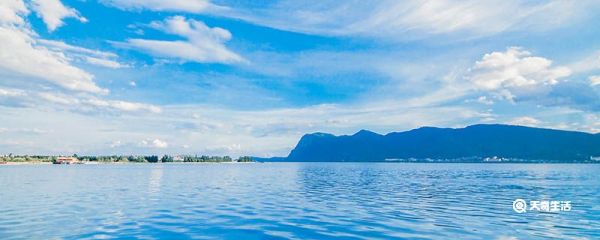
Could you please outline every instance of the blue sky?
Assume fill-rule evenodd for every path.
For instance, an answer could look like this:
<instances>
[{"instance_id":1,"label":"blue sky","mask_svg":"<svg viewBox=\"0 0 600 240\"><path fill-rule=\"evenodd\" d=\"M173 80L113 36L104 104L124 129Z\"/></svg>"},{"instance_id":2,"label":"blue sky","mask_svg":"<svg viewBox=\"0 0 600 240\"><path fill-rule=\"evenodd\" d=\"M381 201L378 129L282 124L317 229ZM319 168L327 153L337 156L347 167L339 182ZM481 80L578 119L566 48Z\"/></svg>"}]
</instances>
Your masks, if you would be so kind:
<instances>
[{"instance_id":1,"label":"blue sky","mask_svg":"<svg viewBox=\"0 0 600 240\"><path fill-rule=\"evenodd\" d=\"M317 131L351 135L362 128L381 133L406 130L422 126L459 127L481 123L504 123L600 133L600 14L600 5L592 1L267 1L148 0L4 0L0 5L0 154L200 154L272 156L286 155L303 134Z\"/></svg>"}]
</instances>

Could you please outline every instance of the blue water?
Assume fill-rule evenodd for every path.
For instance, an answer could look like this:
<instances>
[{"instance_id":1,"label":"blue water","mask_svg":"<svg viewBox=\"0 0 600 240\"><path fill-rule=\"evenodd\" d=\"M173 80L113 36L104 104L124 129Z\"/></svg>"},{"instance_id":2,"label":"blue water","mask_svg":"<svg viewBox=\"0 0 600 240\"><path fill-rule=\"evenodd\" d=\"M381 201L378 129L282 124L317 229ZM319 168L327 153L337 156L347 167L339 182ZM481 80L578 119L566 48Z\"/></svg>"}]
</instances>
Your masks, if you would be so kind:
<instances>
[{"instance_id":1,"label":"blue water","mask_svg":"<svg viewBox=\"0 0 600 240\"><path fill-rule=\"evenodd\" d=\"M257 163L253 164L133 164L0 166L0 239L96 239L100 238L141 239L318 239L332 238L355 239L387 239L400 238L423 239L543 239L551 237L565 239L600 239L600 165L516 164L426 164L380 163ZM572 200L572 210L555 213L528 212L519 214L513 211L512 202L517 198L532 200Z\"/></svg>"}]
</instances>

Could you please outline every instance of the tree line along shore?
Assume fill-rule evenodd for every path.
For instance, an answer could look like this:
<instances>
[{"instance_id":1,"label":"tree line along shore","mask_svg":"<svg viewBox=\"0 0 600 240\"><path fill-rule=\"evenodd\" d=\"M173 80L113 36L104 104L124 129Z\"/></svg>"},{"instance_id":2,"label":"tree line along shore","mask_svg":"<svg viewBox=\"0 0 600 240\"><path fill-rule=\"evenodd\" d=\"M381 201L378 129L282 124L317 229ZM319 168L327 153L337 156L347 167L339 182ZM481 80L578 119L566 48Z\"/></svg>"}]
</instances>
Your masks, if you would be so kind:
<instances>
[{"instance_id":1,"label":"tree line along shore","mask_svg":"<svg viewBox=\"0 0 600 240\"><path fill-rule=\"evenodd\" d=\"M208 156L204 155L200 156L194 155L182 155L178 156L166 155L161 156L155 155L121 155L99 156L80 156L76 155L70 156L29 155L14 155L10 154L8 155L0 156L0 163L13 162L27 162L36 163L34 162L47 163L76 162L84 163L87 162L110 163L158 163L181 162L187 162L191 163L196 162L217 163L222 162L253 162L254 160L248 156L242 156L235 159L228 156Z\"/></svg>"}]
</instances>

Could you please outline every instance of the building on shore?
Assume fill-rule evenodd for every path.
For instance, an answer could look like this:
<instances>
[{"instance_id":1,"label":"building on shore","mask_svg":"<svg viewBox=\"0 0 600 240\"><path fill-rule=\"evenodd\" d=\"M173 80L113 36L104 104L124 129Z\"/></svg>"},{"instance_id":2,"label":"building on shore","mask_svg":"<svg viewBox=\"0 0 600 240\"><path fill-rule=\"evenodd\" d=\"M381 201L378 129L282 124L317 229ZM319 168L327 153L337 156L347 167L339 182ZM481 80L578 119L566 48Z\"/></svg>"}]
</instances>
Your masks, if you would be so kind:
<instances>
[{"instance_id":1,"label":"building on shore","mask_svg":"<svg viewBox=\"0 0 600 240\"><path fill-rule=\"evenodd\" d=\"M58 157L54 162L54 164L77 164L81 162L75 157Z\"/></svg>"},{"instance_id":2,"label":"building on shore","mask_svg":"<svg viewBox=\"0 0 600 240\"><path fill-rule=\"evenodd\" d=\"M173 158L173 162L184 162L184 157L180 155L175 156Z\"/></svg>"}]
</instances>

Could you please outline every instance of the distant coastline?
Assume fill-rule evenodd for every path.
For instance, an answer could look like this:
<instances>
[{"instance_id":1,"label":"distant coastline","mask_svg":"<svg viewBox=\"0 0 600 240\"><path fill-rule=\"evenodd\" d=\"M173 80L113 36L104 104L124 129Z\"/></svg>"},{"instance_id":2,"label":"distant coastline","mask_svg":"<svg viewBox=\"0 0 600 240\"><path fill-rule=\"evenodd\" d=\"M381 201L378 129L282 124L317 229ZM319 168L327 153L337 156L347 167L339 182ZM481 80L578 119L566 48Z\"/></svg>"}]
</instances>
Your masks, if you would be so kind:
<instances>
[{"instance_id":1,"label":"distant coastline","mask_svg":"<svg viewBox=\"0 0 600 240\"><path fill-rule=\"evenodd\" d=\"M156 155L151 155L147 156L141 155L122 155L100 156L79 156L75 155L71 156L35 155L10 155L0 156L0 165L11 165L34 164L102 164L117 163L115 164L132 163L138 164L145 163L244 163L255 162L252 158L247 156L243 156L235 159L228 156L202 156L180 155L173 156L169 155L164 155L160 157Z\"/></svg>"},{"instance_id":2,"label":"distant coastline","mask_svg":"<svg viewBox=\"0 0 600 240\"><path fill-rule=\"evenodd\" d=\"M600 134L497 124L481 124L460 128L446 128L424 127L403 132L394 132L383 135L366 130L362 130L352 135L337 136L326 133L305 134L287 157L278 157L266 158L245 156L234 159L228 156L166 155L161 156L127 155L93 156L37 156L25 155L15 156L11 154L0 157L0 164L20 162L66 164L125 163L234 163L241 162L396 162L419 163L600 163Z\"/></svg>"},{"instance_id":3,"label":"distant coastline","mask_svg":"<svg viewBox=\"0 0 600 240\"><path fill-rule=\"evenodd\" d=\"M29 161L27 162L0 162L0 166L9 166L30 165L54 165L54 163L50 162ZM249 162L180 162L158 163L151 163L154 164L237 164L256 163L256 161L253 161ZM149 164L149 163L127 162L81 162L83 163L78 163L78 165L101 165L122 164Z\"/></svg>"}]
</instances>

